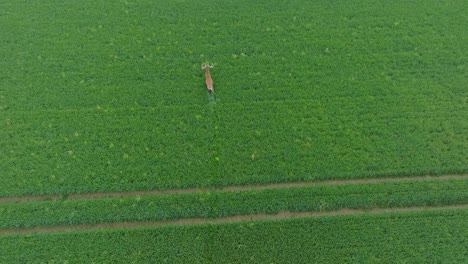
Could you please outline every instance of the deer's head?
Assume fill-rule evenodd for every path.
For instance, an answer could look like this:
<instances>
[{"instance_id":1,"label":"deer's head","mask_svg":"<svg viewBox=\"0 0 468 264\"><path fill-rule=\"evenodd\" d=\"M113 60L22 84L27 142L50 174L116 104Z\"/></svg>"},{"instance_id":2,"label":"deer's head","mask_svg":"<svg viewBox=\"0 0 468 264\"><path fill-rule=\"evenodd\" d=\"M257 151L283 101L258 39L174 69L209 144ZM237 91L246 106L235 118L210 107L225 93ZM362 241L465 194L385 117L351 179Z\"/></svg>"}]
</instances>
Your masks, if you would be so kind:
<instances>
[{"instance_id":1,"label":"deer's head","mask_svg":"<svg viewBox=\"0 0 468 264\"><path fill-rule=\"evenodd\" d=\"M202 69L211 68L213 68L213 65L207 64L203 64L202 67Z\"/></svg>"}]
</instances>

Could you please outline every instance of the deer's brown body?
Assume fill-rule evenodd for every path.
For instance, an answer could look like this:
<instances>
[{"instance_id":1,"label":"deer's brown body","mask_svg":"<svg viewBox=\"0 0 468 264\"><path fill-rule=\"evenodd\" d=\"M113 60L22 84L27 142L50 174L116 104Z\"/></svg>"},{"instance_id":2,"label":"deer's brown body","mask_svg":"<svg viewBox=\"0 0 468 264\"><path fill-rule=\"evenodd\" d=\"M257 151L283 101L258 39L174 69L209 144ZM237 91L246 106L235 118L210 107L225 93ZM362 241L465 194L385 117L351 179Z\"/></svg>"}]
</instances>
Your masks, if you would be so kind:
<instances>
[{"instance_id":1,"label":"deer's brown body","mask_svg":"<svg viewBox=\"0 0 468 264\"><path fill-rule=\"evenodd\" d=\"M210 93L214 92L213 81L210 73L209 68L212 68L213 66L206 64L202 66L202 69L205 69L205 73L206 83L207 88Z\"/></svg>"}]
</instances>

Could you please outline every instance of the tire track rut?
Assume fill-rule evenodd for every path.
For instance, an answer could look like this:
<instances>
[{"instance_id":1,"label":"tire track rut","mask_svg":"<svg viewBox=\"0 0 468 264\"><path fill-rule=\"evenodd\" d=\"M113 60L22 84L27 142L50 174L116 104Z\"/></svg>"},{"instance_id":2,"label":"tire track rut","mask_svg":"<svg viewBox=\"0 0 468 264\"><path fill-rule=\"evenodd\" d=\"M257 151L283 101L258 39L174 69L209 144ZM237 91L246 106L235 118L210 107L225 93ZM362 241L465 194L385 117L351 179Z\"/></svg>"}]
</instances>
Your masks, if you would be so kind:
<instances>
[{"instance_id":1,"label":"tire track rut","mask_svg":"<svg viewBox=\"0 0 468 264\"><path fill-rule=\"evenodd\" d=\"M127 228L169 226L203 224L230 223L257 220L275 220L295 218L315 217L326 216L354 215L367 214L376 214L396 212L421 211L438 210L445 210L468 209L468 204L462 205L438 206L430 207L425 206L413 207L390 208L356 209L343 209L331 211L313 212L294 212L284 211L277 214L260 214L242 215L219 218L189 218L173 220L138 222L122 222L106 223L88 224L61 226L40 227L9 229L0 229L0 235L28 233L39 233L60 232L78 230L118 229Z\"/></svg>"},{"instance_id":2,"label":"tire track rut","mask_svg":"<svg viewBox=\"0 0 468 264\"><path fill-rule=\"evenodd\" d=\"M388 182L407 181L439 180L452 179L459 179L468 178L468 174L464 174L460 175L426 176L412 176L400 177L378 178L352 179L332 180L305 182L273 183L272 184L256 185L236 185L224 187L208 187L190 188L170 189L138 191L110 192L104 192L84 193L64 195L32 195L24 196L0 197L0 203L12 202L33 201L68 199L87 199L113 197L123 197L149 195L173 194L182 193L204 192L213 191L243 191L281 188L302 187L322 185L333 185L356 184L367 184Z\"/></svg>"}]
</instances>

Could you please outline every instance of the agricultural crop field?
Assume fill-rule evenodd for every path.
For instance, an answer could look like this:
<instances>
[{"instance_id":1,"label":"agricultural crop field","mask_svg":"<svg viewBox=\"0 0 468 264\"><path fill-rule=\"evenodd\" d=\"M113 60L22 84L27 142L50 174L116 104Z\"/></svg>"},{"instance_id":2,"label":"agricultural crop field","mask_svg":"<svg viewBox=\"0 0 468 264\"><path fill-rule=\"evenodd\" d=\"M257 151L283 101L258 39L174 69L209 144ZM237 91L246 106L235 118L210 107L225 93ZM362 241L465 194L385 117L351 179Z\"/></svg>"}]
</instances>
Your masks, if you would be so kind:
<instances>
[{"instance_id":1,"label":"agricultural crop field","mask_svg":"<svg viewBox=\"0 0 468 264\"><path fill-rule=\"evenodd\" d=\"M182 0L98 1L18 1L8 0L0 2L0 193L0 263L49 262L255 263L398 262L462 262L467 249L468 179L468 5L464 0L327 1L323 0L195 1ZM202 63L213 63L214 95L207 93Z\"/></svg>"},{"instance_id":2,"label":"agricultural crop field","mask_svg":"<svg viewBox=\"0 0 468 264\"><path fill-rule=\"evenodd\" d=\"M441 262L446 263L463 263L466 258L466 221L468 210L458 210L372 214L368 215L326 216L319 218L288 219L280 221L248 221L240 223L208 224L181 226L167 226L156 228L141 227L131 230L70 231L61 233L46 233L35 235L14 235L0 241L0 246L6 254L0 255L0 261L26 262L31 259L42 259L46 258L52 262L121 262L154 263L156 259L163 263L325 263L342 263L346 262L361 263L388 263L397 260L409 260L413 263Z\"/></svg>"}]
</instances>

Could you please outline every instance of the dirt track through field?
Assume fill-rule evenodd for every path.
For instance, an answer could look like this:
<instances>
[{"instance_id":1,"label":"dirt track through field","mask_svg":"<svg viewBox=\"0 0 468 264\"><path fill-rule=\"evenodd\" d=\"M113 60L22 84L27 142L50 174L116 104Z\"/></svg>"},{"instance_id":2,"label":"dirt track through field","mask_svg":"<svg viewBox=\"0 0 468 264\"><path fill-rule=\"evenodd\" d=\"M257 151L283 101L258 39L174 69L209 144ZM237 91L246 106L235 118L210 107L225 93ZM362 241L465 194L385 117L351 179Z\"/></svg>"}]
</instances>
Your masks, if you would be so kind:
<instances>
[{"instance_id":1,"label":"dirt track through field","mask_svg":"<svg viewBox=\"0 0 468 264\"><path fill-rule=\"evenodd\" d=\"M464 209L468 209L468 204L463 205L456 205L436 207L415 207L393 208L355 209L344 209L332 211L312 212L290 212L286 211L275 214L260 214L242 215L220 218L190 218L173 220L159 221L133 222L119 222L109 223L87 224L63 226L39 227L12 229L0 229L0 235L8 234L31 233L59 232L77 230L88 230L107 229L130 228L147 227L170 226L179 225L202 224L225 223L231 223L255 220L275 220L293 218L328 216L350 215L353 214L374 214L394 212L420 211L429 210L443 210Z\"/></svg>"},{"instance_id":2,"label":"dirt track through field","mask_svg":"<svg viewBox=\"0 0 468 264\"><path fill-rule=\"evenodd\" d=\"M4 197L0 197L0 203L11 202L32 201L65 199L85 199L111 197L123 197L148 195L171 194L196 192L219 191L241 191L256 190L280 188L303 187L321 185L332 185L355 184L367 184L388 182L409 181L436 180L468 178L467 174L462 175L427 176L381 178L353 179L331 180L308 182L277 183L261 185L247 185L223 187L201 188L188 188L174 189L156 190L138 191L116 192L99 192L91 193L71 194L66 196L56 195L36 195L26 196Z\"/></svg>"}]
</instances>

